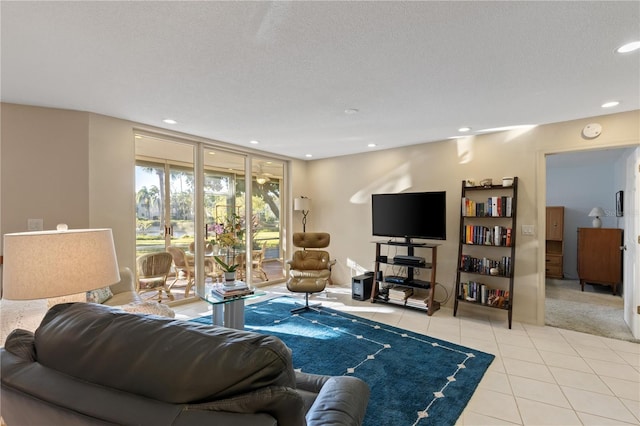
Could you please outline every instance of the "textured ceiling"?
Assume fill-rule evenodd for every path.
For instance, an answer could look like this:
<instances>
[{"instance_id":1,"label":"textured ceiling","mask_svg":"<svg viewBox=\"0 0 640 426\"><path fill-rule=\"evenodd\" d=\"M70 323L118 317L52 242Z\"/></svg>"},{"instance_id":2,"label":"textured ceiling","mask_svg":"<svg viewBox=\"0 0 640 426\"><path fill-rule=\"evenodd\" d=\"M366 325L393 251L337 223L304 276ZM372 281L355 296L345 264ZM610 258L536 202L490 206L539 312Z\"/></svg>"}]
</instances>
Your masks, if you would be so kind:
<instances>
[{"instance_id":1,"label":"textured ceiling","mask_svg":"<svg viewBox=\"0 0 640 426\"><path fill-rule=\"evenodd\" d=\"M322 158L440 140L457 135L459 126L471 126L473 131L504 126L556 122L640 108L640 52L618 55L613 50L628 41L640 40L640 1L568 2L398 2L1 2L1 100L7 102L90 111L297 158ZM602 110L601 103L616 99L622 103L614 109ZM175 126L162 123L164 117L179 121ZM346 114L345 109L358 109L356 114ZM249 140L259 140L259 146L249 145Z\"/></svg>"}]
</instances>

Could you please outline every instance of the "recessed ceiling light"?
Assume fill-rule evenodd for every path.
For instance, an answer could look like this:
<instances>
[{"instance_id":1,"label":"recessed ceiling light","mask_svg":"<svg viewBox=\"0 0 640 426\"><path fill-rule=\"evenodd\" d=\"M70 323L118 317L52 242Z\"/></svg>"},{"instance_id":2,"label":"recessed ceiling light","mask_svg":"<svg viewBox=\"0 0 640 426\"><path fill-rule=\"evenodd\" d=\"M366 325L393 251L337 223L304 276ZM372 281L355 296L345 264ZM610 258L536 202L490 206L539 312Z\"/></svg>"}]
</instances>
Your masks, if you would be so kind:
<instances>
[{"instance_id":1,"label":"recessed ceiling light","mask_svg":"<svg viewBox=\"0 0 640 426\"><path fill-rule=\"evenodd\" d=\"M213 151L209 151L208 154L211 155L215 155L217 154Z\"/></svg>"},{"instance_id":2,"label":"recessed ceiling light","mask_svg":"<svg viewBox=\"0 0 640 426\"><path fill-rule=\"evenodd\" d=\"M162 121L167 124L177 124L177 121L172 119L163 119Z\"/></svg>"},{"instance_id":3,"label":"recessed ceiling light","mask_svg":"<svg viewBox=\"0 0 640 426\"><path fill-rule=\"evenodd\" d=\"M310 158L312 157L312 154L305 154L305 157Z\"/></svg>"},{"instance_id":4,"label":"recessed ceiling light","mask_svg":"<svg viewBox=\"0 0 640 426\"><path fill-rule=\"evenodd\" d=\"M607 102L601 105L602 108L609 108L613 107L618 106L620 102L618 101L609 101L611 102Z\"/></svg>"},{"instance_id":5,"label":"recessed ceiling light","mask_svg":"<svg viewBox=\"0 0 640 426\"><path fill-rule=\"evenodd\" d=\"M371 148L378 146L374 143L369 143L367 146L370 148Z\"/></svg>"},{"instance_id":6,"label":"recessed ceiling light","mask_svg":"<svg viewBox=\"0 0 640 426\"><path fill-rule=\"evenodd\" d=\"M135 135L135 139L142 139L142 136L140 135Z\"/></svg>"},{"instance_id":7,"label":"recessed ceiling light","mask_svg":"<svg viewBox=\"0 0 640 426\"><path fill-rule=\"evenodd\" d=\"M251 140L250 143L250 144L254 144L255 145L259 144L259 141L255 140Z\"/></svg>"},{"instance_id":8,"label":"recessed ceiling light","mask_svg":"<svg viewBox=\"0 0 640 426\"><path fill-rule=\"evenodd\" d=\"M627 53L640 49L640 41L636 41L625 44L617 49L616 50L617 53Z\"/></svg>"},{"instance_id":9,"label":"recessed ceiling light","mask_svg":"<svg viewBox=\"0 0 640 426\"><path fill-rule=\"evenodd\" d=\"M348 108L350 109L345 109L344 112L346 114L355 114L359 112L359 110L354 108Z\"/></svg>"},{"instance_id":10,"label":"recessed ceiling light","mask_svg":"<svg viewBox=\"0 0 640 426\"><path fill-rule=\"evenodd\" d=\"M471 130L471 128L469 127L462 127L457 130L460 132L467 132Z\"/></svg>"}]
</instances>

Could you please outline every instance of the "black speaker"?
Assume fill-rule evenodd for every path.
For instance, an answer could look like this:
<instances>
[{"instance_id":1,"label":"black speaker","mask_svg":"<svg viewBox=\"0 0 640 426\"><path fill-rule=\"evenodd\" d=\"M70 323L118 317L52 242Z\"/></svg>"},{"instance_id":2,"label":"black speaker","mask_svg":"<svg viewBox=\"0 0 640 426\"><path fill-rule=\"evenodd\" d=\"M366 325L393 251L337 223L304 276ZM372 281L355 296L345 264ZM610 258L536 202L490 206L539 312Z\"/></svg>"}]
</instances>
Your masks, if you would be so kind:
<instances>
[{"instance_id":1,"label":"black speaker","mask_svg":"<svg viewBox=\"0 0 640 426\"><path fill-rule=\"evenodd\" d=\"M358 300L362 301L370 299L373 282L373 275L360 275L352 278L352 299Z\"/></svg>"}]
</instances>

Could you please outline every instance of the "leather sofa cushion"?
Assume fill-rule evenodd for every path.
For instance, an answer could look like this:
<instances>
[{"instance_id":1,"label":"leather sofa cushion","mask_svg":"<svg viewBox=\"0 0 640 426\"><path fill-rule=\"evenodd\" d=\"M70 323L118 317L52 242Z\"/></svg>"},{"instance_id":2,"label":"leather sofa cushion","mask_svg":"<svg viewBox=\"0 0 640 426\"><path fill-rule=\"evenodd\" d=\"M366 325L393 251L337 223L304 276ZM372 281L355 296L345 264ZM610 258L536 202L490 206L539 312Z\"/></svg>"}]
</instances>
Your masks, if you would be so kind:
<instances>
[{"instance_id":1,"label":"leather sofa cushion","mask_svg":"<svg viewBox=\"0 0 640 426\"><path fill-rule=\"evenodd\" d=\"M197 403L232 397L269 386L281 386L295 388L295 374L292 367L290 350L280 339L256 333L199 324L185 321L131 314L103 305L80 303L56 305L49 310L35 334L35 346L38 363L89 382L171 403Z\"/></svg>"}]
</instances>

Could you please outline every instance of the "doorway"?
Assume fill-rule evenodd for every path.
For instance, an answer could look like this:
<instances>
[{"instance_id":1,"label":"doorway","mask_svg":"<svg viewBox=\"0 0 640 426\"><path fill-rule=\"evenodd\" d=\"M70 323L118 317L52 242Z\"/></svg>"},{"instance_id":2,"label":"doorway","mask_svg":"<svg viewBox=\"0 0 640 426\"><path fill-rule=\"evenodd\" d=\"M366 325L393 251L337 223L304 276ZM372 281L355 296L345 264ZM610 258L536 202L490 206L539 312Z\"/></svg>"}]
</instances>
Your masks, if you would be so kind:
<instances>
[{"instance_id":1,"label":"doorway","mask_svg":"<svg viewBox=\"0 0 640 426\"><path fill-rule=\"evenodd\" d=\"M564 207L562 276L545 279L545 323L552 326L625 340L634 340L633 335L624 318L624 297L635 297L631 283L624 279L618 295L613 295L610 287L587 283L582 292L578 275L578 228L591 228L593 219L589 214L594 207L601 207L605 213L601 219L603 228L625 228L625 218L616 214L616 192L628 187L628 182L625 176L626 160L634 154L634 148L621 148L617 149L595 150L546 155L546 206ZM625 283L628 288L625 293Z\"/></svg>"}]
</instances>

